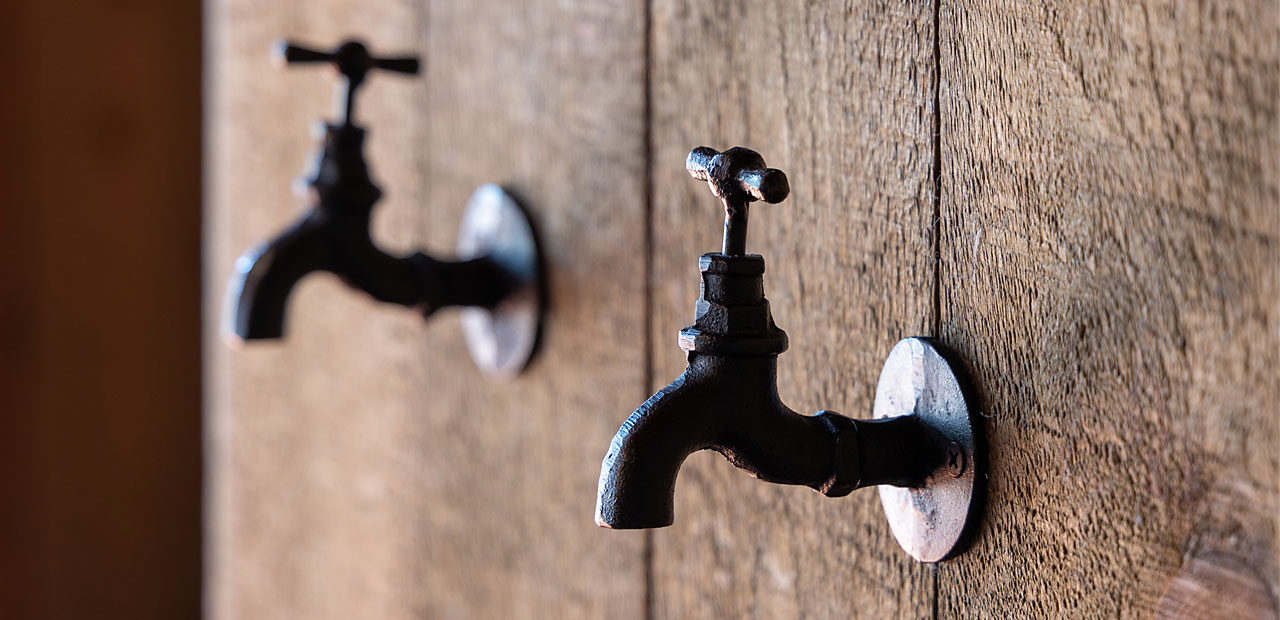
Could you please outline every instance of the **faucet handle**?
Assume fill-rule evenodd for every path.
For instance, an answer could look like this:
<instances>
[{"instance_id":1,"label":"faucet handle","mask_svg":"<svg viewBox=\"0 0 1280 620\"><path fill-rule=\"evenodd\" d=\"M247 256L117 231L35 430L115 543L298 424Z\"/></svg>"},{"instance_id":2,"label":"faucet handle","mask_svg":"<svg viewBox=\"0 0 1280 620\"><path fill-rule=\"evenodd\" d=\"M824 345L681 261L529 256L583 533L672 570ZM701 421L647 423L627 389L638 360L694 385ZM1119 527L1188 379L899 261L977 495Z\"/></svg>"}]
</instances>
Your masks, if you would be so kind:
<instances>
[{"instance_id":1,"label":"faucet handle","mask_svg":"<svg viewBox=\"0 0 1280 620\"><path fill-rule=\"evenodd\" d=\"M349 79L353 78L360 79L371 69L378 69L407 74L417 74L420 68L419 58L413 56L380 58L372 56L360 41L350 40L344 42L330 52L319 51L285 40L276 41L273 52L276 58L287 64L302 64L326 62L333 63L340 72Z\"/></svg>"},{"instance_id":2,"label":"faucet handle","mask_svg":"<svg viewBox=\"0 0 1280 620\"><path fill-rule=\"evenodd\" d=\"M744 147L734 147L724 152L719 152L709 147L702 146L691 150L686 161L686 169L695 179L707 181L714 194L723 200L739 200L745 202L760 200L769 203L780 203L789 195L789 187L786 175L781 170L767 168L761 155L755 151Z\"/></svg>"},{"instance_id":3,"label":"faucet handle","mask_svg":"<svg viewBox=\"0 0 1280 620\"><path fill-rule=\"evenodd\" d=\"M721 153L709 147L701 146L692 150L686 160L686 170L696 179L706 181L713 194L720 198L726 210L726 214L722 253L729 256L744 255L747 229L747 205L758 200L774 204L782 202L789 195L789 185L786 175L780 170L766 167L763 157L755 151L744 147L733 147Z\"/></svg>"},{"instance_id":4,"label":"faucet handle","mask_svg":"<svg viewBox=\"0 0 1280 620\"><path fill-rule=\"evenodd\" d=\"M276 60L286 64L300 64L331 63L345 79L345 92L341 98L341 124L349 124L354 112L354 94L370 70L377 69L406 74L418 74L420 67L419 59L415 56L391 57L382 58L371 55L364 44L356 40L345 41L329 52L318 51L286 40L279 40L273 47L273 55Z\"/></svg>"}]
</instances>

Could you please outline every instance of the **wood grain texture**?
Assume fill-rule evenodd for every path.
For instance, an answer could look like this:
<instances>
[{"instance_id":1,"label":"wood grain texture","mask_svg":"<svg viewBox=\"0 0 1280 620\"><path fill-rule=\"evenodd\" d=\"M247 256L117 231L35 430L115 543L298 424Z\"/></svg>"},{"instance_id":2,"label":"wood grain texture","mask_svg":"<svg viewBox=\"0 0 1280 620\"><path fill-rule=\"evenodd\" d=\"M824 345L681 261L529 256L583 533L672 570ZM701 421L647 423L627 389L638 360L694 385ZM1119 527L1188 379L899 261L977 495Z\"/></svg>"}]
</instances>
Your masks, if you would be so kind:
<instances>
[{"instance_id":1,"label":"wood grain texture","mask_svg":"<svg viewBox=\"0 0 1280 620\"><path fill-rule=\"evenodd\" d=\"M1155 609L1155 617L1163 619L1184 619L1225 620L1239 619L1276 620L1277 610L1271 587L1264 578L1247 565L1230 556L1210 557L1190 557L1176 576L1169 580L1166 588Z\"/></svg>"},{"instance_id":2,"label":"wood grain texture","mask_svg":"<svg viewBox=\"0 0 1280 620\"><path fill-rule=\"evenodd\" d=\"M767 265L765 287L778 325L789 333L791 349L780 357L779 392L791 407L807 414L826 407L856 417L870 417L873 392L884 357L899 337L927 334L932 327L934 267L932 231L933 10L928 4L857 3L847 6L786 2L690 3L661 0L654 3L652 32L653 266L652 349L654 390L675 378L684 366L683 352L676 346L676 332L691 322L698 289L697 257L719 249L723 210L705 185L687 175L682 164L689 149L704 144L720 150L737 145L752 147L789 176L793 194L782 205L753 205L747 251L764 255ZM677 484L675 525L653 533L653 599L656 618L923 617L931 614L934 584L931 568L915 563L895 544L873 490L832 501L806 488L765 484L745 475L716 454L703 451L686 461Z\"/></svg>"},{"instance_id":3,"label":"wood grain texture","mask_svg":"<svg viewBox=\"0 0 1280 620\"><path fill-rule=\"evenodd\" d=\"M228 0L212 4L211 206L209 211L210 315L220 317L222 288L236 254L297 216L300 206L287 190L310 145L305 124L327 113L331 80L326 70L276 70L267 63L268 44L279 35L322 44L358 34L376 50L422 52L425 73L415 80L374 75L362 96L360 120L371 129L368 157L386 195L376 216L375 236L388 250L451 254L462 209L471 191L482 182L502 182L532 209L547 255L552 305L542 351L526 374L505 384L480 375L469 359L455 314L443 313L425 324L410 311L375 304L323 275L309 279L293 294L286 341L230 352L210 329L210 608L218 618L565 618L640 617L644 602L642 534L599 531L591 521L598 466L620 413L647 395L644 383L643 44L640 2L321 2L298 7Z\"/></svg>"},{"instance_id":4,"label":"wood grain texture","mask_svg":"<svg viewBox=\"0 0 1280 620\"><path fill-rule=\"evenodd\" d=\"M992 451L989 512L972 552L940 569L940 612L945 617L1197 617L1198 588L1212 588L1218 612L1235 607L1250 617L1275 617L1280 580L1277 564L1277 515L1280 511L1280 385L1280 123L1280 13L1275 2L1011 3L945 1L940 10L942 131L941 264L942 336L967 356L984 391Z\"/></svg>"}]
</instances>

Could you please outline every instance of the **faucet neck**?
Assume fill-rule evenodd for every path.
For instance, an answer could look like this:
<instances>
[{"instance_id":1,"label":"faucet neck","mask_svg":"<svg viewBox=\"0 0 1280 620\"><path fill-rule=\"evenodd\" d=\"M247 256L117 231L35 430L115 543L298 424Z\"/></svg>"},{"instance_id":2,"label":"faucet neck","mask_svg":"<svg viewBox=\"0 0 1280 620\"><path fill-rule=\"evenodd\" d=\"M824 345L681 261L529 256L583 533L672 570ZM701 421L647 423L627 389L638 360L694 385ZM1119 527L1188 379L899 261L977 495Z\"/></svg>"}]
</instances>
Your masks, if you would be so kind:
<instances>
[{"instance_id":1,"label":"faucet neck","mask_svg":"<svg viewBox=\"0 0 1280 620\"><path fill-rule=\"evenodd\" d=\"M381 198L381 191L372 180L363 153L363 147L366 134L365 129L346 123L338 124L325 123L322 127L322 141L318 153L306 171L303 180L318 196L317 209L333 215L361 215L367 217L376 201Z\"/></svg>"},{"instance_id":2,"label":"faucet neck","mask_svg":"<svg viewBox=\"0 0 1280 620\"><path fill-rule=\"evenodd\" d=\"M700 296L695 306L695 324L680 331L679 343L692 359L694 353L711 355L746 356L776 356L787 349L787 336L774 322L763 288L764 259L759 255L728 255L721 253L708 253L699 258L701 277Z\"/></svg>"}]
</instances>

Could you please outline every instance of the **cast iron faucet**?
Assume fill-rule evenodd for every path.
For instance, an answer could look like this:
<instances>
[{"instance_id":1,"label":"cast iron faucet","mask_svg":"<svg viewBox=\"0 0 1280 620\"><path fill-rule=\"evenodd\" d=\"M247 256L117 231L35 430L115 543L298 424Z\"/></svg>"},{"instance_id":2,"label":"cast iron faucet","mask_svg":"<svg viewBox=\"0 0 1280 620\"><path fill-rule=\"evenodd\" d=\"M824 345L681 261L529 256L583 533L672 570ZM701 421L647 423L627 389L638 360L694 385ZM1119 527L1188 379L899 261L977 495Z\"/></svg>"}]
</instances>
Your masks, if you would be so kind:
<instances>
[{"instance_id":1,"label":"cast iron faucet","mask_svg":"<svg viewBox=\"0 0 1280 620\"><path fill-rule=\"evenodd\" d=\"M759 479L780 484L806 485L830 497L843 496L857 488L878 485L919 488L941 472L963 473L966 452L916 415L857 421L827 410L811 416L799 415L780 401L776 383L777 356L788 348L787 335L774 324L763 288L764 259L746 252L747 211L750 201L781 202L790 192L784 172L767 168L760 154L739 146L720 153L704 146L690 152L685 166L694 178L705 180L727 210L722 251L700 257L701 294L696 304L695 324L680 331L679 344L687 353L688 366L682 375L635 410L614 437L601 467L595 519L600 526L623 529L664 527L674 522L674 485L680 467L689 454L704 449L714 450Z\"/></svg>"},{"instance_id":2,"label":"cast iron faucet","mask_svg":"<svg viewBox=\"0 0 1280 620\"><path fill-rule=\"evenodd\" d=\"M330 52L321 52L286 43L279 44L276 55L288 63L331 63L343 78L337 89L338 121L324 124L322 147L306 181L314 198L312 208L296 223L274 239L245 253L237 261L229 292L231 296L230 333L244 340L280 338L283 334L286 303L293 287L304 276L315 271L328 271L380 301L412 307L426 315L447 306L494 307L525 284L529 274L516 274L489 255L458 261L438 260L420 252L406 257L389 256L376 246L370 236L370 214L381 193L370 177L362 150L366 130L354 124L356 91L373 69L416 75L420 67L417 58L374 58L359 41L346 41Z\"/></svg>"}]
</instances>

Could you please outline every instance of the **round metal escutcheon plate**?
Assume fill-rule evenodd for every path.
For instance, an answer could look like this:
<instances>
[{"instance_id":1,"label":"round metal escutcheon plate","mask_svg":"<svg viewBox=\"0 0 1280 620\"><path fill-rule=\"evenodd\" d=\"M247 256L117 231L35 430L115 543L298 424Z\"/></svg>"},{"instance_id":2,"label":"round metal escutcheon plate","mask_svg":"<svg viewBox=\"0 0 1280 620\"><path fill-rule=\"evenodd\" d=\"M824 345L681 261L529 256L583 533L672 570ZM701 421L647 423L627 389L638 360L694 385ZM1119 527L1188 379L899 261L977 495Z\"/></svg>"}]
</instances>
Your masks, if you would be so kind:
<instances>
[{"instance_id":1,"label":"round metal escutcheon plate","mask_svg":"<svg viewBox=\"0 0 1280 620\"><path fill-rule=\"evenodd\" d=\"M487 255L511 275L517 284L514 291L493 309L469 307L462 309L460 318L469 349L475 363L484 371L501 376L514 376L524 368L532 354L537 341L541 317L541 300L538 247L529 218L513 197L497 185L487 184L478 188L471 197L461 223L457 247L458 259L463 260Z\"/></svg>"},{"instance_id":2,"label":"round metal escutcheon plate","mask_svg":"<svg viewBox=\"0 0 1280 620\"><path fill-rule=\"evenodd\" d=\"M961 546L970 529L970 521L975 519L975 483L981 461L976 446L969 399L955 369L934 343L918 338L907 338L898 342L888 356L879 379L874 404L874 419L916 414L943 437L942 444L950 449L941 467L930 476L922 488L908 488L883 485L878 487L881 501L896 540L915 559L922 562L937 562L947 558Z\"/></svg>"}]
</instances>

